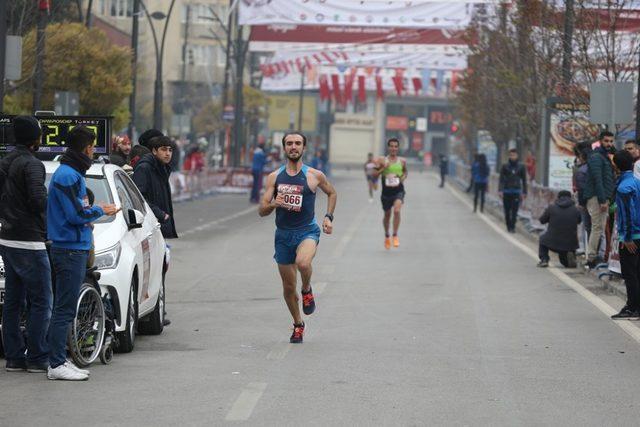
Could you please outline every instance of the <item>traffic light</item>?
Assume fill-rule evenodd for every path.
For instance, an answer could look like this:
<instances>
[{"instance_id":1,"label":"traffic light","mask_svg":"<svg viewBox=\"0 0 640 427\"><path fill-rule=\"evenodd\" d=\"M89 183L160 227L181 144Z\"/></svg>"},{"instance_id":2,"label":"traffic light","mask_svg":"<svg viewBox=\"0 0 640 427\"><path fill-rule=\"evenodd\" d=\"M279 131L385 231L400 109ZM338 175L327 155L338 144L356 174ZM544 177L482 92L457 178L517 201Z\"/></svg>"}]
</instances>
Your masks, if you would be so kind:
<instances>
[{"instance_id":1,"label":"traffic light","mask_svg":"<svg viewBox=\"0 0 640 427\"><path fill-rule=\"evenodd\" d=\"M457 121L453 121L450 126L450 130L452 134L456 134L460 129L459 123Z\"/></svg>"}]
</instances>

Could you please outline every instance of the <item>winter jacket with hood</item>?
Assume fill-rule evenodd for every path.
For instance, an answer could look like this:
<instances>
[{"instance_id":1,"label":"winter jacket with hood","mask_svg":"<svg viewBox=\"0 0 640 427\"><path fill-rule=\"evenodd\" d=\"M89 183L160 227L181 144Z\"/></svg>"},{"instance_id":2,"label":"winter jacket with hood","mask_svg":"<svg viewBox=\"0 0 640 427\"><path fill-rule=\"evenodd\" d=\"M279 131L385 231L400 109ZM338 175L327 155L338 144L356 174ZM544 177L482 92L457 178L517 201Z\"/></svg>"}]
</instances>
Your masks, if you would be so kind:
<instances>
[{"instance_id":1,"label":"winter jacket with hood","mask_svg":"<svg viewBox=\"0 0 640 427\"><path fill-rule=\"evenodd\" d=\"M145 154L136 165L134 169L133 180L150 207L161 226L162 235L166 238L176 238L178 237L173 216L173 211L170 186L169 183L170 167L163 164L151 154ZM165 219L168 213L169 218Z\"/></svg>"},{"instance_id":2,"label":"winter jacket with hood","mask_svg":"<svg viewBox=\"0 0 640 427\"><path fill-rule=\"evenodd\" d=\"M18 145L10 154L0 161L0 221L2 225L0 229L0 239L16 241L37 242L44 242L46 238L46 225L47 191L45 184L46 173L43 163L35 157L29 149L22 145Z\"/></svg>"},{"instance_id":3,"label":"winter jacket with hood","mask_svg":"<svg viewBox=\"0 0 640 427\"><path fill-rule=\"evenodd\" d=\"M608 157L608 153L603 147L599 147L590 154L587 161L588 167L588 172L587 181L584 189L583 196L586 201L596 196L599 203L604 204L613 196L614 190L614 180L613 167Z\"/></svg>"},{"instance_id":4,"label":"winter jacket with hood","mask_svg":"<svg viewBox=\"0 0 640 427\"><path fill-rule=\"evenodd\" d=\"M577 227L581 220L581 216L580 212L571 196L560 197L552 204L548 207L540 218L541 224L548 224L547 231L540 236L540 243L555 252L565 252L574 251L579 247L577 236Z\"/></svg>"},{"instance_id":5,"label":"winter jacket with hood","mask_svg":"<svg viewBox=\"0 0 640 427\"><path fill-rule=\"evenodd\" d=\"M632 171L624 171L621 175L618 181L616 193L616 202L618 218L617 219L619 238L620 242L628 242L640 239L640 180L635 178Z\"/></svg>"}]
</instances>

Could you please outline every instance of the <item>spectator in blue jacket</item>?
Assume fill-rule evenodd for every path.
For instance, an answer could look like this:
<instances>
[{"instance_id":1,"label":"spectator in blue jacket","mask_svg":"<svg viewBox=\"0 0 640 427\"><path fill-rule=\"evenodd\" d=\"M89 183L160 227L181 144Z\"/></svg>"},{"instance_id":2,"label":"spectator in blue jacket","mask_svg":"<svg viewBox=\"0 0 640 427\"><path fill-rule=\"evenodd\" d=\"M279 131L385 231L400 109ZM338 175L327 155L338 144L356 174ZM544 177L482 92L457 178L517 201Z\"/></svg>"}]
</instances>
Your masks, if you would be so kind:
<instances>
[{"instance_id":1,"label":"spectator in blue jacket","mask_svg":"<svg viewBox=\"0 0 640 427\"><path fill-rule=\"evenodd\" d=\"M476 160L472 166L472 180L474 188L474 206L473 213L477 211L478 200L480 197L480 212L483 212L485 201L485 195L488 183L490 171L485 154L477 154Z\"/></svg>"},{"instance_id":2,"label":"spectator in blue jacket","mask_svg":"<svg viewBox=\"0 0 640 427\"><path fill-rule=\"evenodd\" d=\"M251 194L250 199L250 203L259 203L260 193L262 186L263 171L266 163L267 163L267 158L266 154L264 150L264 143L259 143L255 150L253 154L252 169L253 181Z\"/></svg>"},{"instance_id":3,"label":"spectator in blue jacket","mask_svg":"<svg viewBox=\"0 0 640 427\"><path fill-rule=\"evenodd\" d=\"M85 126L78 126L69 132L66 151L62 157L61 164L53 175L49 188L49 198L47 207L48 237L52 243L50 256L55 274L55 297L48 338L50 350L49 359L48 378L52 380L88 380L88 371L79 369L66 359L66 340L69 327L74 317L80 288L86 273L86 267L92 242L92 232L91 223L104 215L115 215L119 210L113 204L93 207L89 206L84 175L92 163L96 135Z\"/></svg>"},{"instance_id":4,"label":"spectator in blue jacket","mask_svg":"<svg viewBox=\"0 0 640 427\"><path fill-rule=\"evenodd\" d=\"M618 181L615 199L618 218L619 250L621 269L627 292L627 300L626 304L619 313L612 316L613 319L640 319L640 181L633 176L634 160L629 152L620 149L614 156L614 164L620 173Z\"/></svg>"}]
</instances>

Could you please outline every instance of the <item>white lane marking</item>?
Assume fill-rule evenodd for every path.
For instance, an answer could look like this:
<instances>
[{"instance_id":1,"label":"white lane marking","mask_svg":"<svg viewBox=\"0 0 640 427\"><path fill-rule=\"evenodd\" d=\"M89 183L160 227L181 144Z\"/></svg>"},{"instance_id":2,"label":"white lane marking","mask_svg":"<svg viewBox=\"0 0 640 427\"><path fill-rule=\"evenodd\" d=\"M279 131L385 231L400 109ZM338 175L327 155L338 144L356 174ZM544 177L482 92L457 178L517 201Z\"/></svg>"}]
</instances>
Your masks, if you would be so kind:
<instances>
[{"instance_id":1,"label":"white lane marking","mask_svg":"<svg viewBox=\"0 0 640 427\"><path fill-rule=\"evenodd\" d=\"M262 396L267 386L267 383L250 383L240 394L227 414L225 419L228 421L245 421L250 418L259 400Z\"/></svg>"},{"instance_id":2,"label":"white lane marking","mask_svg":"<svg viewBox=\"0 0 640 427\"><path fill-rule=\"evenodd\" d=\"M348 245L355 235L356 231L362 223L365 215L369 211L366 209L362 209L356 218L352 222L349 228L340 241L337 246L332 258L337 259L341 259Z\"/></svg>"},{"instance_id":3,"label":"white lane marking","mask_svg":"<svg viewBox=\"0 0 640 427\"><path fill-rule=\"evenodd\" d=\"M281 343L277 343L267 355L266 360L280 360L284 359L294 344L283 342L279 342Z\"/></svg>"},{"instance_id":4,"label":"white lane marking","mask_svg":"<svg viewBox=\"0 0 640 427\"><path fill-rule=\"evenodd\" d=\"M561 270L555 267L549 267L547 270L566 285L584 298L609 318L618 311L586 288ZM477 215L498 234L535 260L539 260L536 252L503 230L484 214L482 213ZM630 321L612 321L622 329L637 342L640 343L640 328ZM446 184L448 188L455 197L470 208L472 208L471 202L466 199L459 191L449 184Z\"/></svg>"},{"instance_id":5,"label":"white lane marking","mask_svg":"<svg viewBox=\"0 0 640 427\"><path fill-rule=\"evenodd\" d=\"M244 210L223 218L206 223L188 230L181 233L184 236L202 231L215 226L229 221L253 212L257 212L257 207L251 207Z\"/></svg>"}]
</instances>

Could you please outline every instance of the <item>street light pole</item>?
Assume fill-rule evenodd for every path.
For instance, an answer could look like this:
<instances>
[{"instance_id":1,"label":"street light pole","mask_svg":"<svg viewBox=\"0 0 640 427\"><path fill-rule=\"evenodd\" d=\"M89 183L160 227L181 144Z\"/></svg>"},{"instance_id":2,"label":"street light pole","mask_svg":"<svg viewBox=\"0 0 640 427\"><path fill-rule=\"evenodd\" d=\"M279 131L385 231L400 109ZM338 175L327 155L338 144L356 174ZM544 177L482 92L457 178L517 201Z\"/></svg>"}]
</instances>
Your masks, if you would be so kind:
<instances>
[{"instance_id":1,"label":"street light pole","mask_svg":"<svg viewBox=\"0 0 640 427\"><path fill-rule=\"evenodd\" d=\"M131 141L133 141L135 131L136 115L136 103L137 81L138 42L139 28L140 0L134 0L133 6L132 29L132 39L131 39L132 55L131 69L132 75L132 90L129 101L130 119L127 133Z\"/></svg>"},{"instance_id":2,"label":"street light pole","mask_svg":"<svg viewBox=\"0 0 640 427\"><path fill-rule=\"evenodd\" d=\"M37 38L36 39L36 60L34 78L33 84L34 88L33 102L32 106L34 112L41 109L41 102L45 76L44 65L45 43L45 33L48 19L49 5L49 0L40 0L38 4Z\"/></svg>"},{"instance_id":3,"label":"street light pole","mask_svg":"<svg viewBox=\"0 0 640 427\"><path fill-rule=\"evenodd\" d=\"M565 16L564 25L563 48L562 73L563 90L567 91L571 81L572 44L573 40L574 18L574 0L565 0Z\"/></svg>"},{"instance_id":4,"label":"street light pole","mask_svg":"<svg viewBox=\"0 0 640 427\"><path fill-rule=\"evenodd\" d=\"M236 35L235 48L236 69L235 92L235 108L233 160L233 166L239 166L240 160L240 152L243 141L243 116L243 102L244 70L245 54L245 49L243 37L243 28L239 23L238 13L236 11L235 18Z\"/></svg>"},{"instance_id":5,"label":"street light pole","mask_svg":"<svg viewBox=\"0 0 640 427\"><path fill-rule=\"evenodd\" d=\"M150 25L154 42L156 57L156 76L154 84L154 105L153 124L154 128L162 131L163 127L163 84L162 80L163 70L163 59L166 35L169 22L175 2L175 0L172 0L167 14L160 12L149 13L147 8L143 1L139 0ZM159 20L166 19L161 40L159 45L156 31L151 18Z\"/></svg>"},{"instance_id":6,"label":"street light pole","mask_svg":"<svg viewBox=\"0 0 640 427\"><path fill-rule=\"evenodd\" d=\"M7 2L3 1L0 1L0 112L2 112L4 108L3 106L5 79L5 60L6 52L7 30L7 22L8 18L7 13Z\"/></svg>"}]
</instances>

